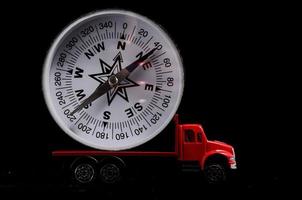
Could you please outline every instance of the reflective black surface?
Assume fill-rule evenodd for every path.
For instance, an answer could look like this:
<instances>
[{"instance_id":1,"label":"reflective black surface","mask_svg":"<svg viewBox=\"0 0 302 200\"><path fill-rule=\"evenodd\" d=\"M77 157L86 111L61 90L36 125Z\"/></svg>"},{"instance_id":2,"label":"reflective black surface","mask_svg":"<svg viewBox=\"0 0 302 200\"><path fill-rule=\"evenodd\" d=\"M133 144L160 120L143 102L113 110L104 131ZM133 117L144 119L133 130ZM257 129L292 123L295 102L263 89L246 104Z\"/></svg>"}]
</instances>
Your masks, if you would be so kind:
<instances>
[{"instance_id":1,"label":"reflective black surface","mask_svg":"<svg viewBox=\"0 0 302 200\"><path fill-rule=\"evenodd\" d=\"M3 16L1 32L2 61L1 96L3 108L1 124L1 166L0 191L70 191L79 192L89 190L99 191L99 187L85 188L71 188L69 184L53 179L50 166L51 160L50 151L59 147L86 148L72 140L61 131L49 114L42 95L41 78L43 64L47 51L55 37L66 25L80 16L94 10L113 8L128 9L146 16L158 23L167 31L178 46L185 68L185 92L178 112L183 123L199 123L203 125L209 139L220 140L235 146L238 168L235 179L228 186L211 188L193 175L178 174L165 178L160 175L153 177L142 175L121 187L108 187L103 194L109 197L116 195L133 195L138 187L150 197L174 194L178 192L196 196L204 187L207 194L214 190L253 192L255 191L278 192L285 190L288 166L284 158L293 163L292 154L287 153L287 140L291 135L290 127L284 127L286 120L283 114L284 109L278 99L283 92L279 68L283 61L277 62L283 16L281 12L275 12L272 6L258 5L203 4L174 6L170 5L160 5L152 2L148 5L121 3L80 3L65 4L52 2L46 5L39 3L33 6L26 4L24 9L20 6L8 5L9 12ZM150 146L162 148L165 144L156 141ZM167 185L175 186L170 190ZM164 141L171 141L169 137Z\"/></svg>"}]
</instances>

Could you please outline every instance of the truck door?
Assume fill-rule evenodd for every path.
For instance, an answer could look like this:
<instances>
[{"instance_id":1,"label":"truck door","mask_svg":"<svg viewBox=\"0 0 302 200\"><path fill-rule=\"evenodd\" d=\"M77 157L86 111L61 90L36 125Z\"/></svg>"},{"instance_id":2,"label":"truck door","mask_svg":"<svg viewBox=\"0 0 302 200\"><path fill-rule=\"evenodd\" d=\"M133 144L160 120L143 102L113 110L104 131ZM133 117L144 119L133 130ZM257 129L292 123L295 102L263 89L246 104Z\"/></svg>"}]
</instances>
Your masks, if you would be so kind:
<instances>
[{"instance_id":1,"label":"truck door","mask_svg":"<svg viewBox=\"0 0 302 200\"><path fill-rule=\"evenodd\" d=\"M196 161L200 159L202 156L203 149L202 148L202 136L200 132L197 132L193 129L189 127L185 127L184 125L183 130L183 153L183 159L186 160Z\"/></svg>"}]
</instances>

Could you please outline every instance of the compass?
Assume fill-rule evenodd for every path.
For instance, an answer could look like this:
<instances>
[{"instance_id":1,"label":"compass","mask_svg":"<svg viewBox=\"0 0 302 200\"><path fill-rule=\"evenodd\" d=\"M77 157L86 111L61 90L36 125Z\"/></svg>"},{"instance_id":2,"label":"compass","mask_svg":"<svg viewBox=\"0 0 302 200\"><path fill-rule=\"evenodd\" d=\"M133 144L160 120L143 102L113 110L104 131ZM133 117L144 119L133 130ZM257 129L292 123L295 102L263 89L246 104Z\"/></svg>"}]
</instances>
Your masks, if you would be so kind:
<instances>
[{"instance_id":1,"label":"compass","mask_svg":"<svg viewBox=\"0 0 302 200\"><path fill-rule=\"evenodd\" d=\"M183 91L184 81L183 66L178 52L172 41L162 28L152 21L145 17L132 12L117 10L108 10L91 13L78 19L64 29L54 41L49 51L44 65L43 76L43 90L46 102L51 115L64 132L77 141L83 144L97 149L108 150L123 150L138 146L150 140L160 133L172 119L180 103Z\"/></svg>"}]
</instances>

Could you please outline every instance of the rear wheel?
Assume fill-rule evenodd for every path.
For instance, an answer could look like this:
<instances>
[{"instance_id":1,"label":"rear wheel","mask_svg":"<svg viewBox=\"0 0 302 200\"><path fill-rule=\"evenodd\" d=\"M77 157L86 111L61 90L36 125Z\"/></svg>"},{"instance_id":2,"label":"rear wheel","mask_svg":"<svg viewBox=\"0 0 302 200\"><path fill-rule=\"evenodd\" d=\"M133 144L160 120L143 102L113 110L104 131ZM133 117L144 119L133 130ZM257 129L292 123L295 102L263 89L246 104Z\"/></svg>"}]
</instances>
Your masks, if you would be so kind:
<instances>
[{"instance_id":1,"label":"rear wheel","mask_svg":"<svg viewBox=\"0 0 302 200\"><path fill-rule=\"evenodd\" d=\"M92 158L82 158L80 159L75 160L71 166L72 178L73 179L75 183L86 184L93 183L96 177L96 161Z\"/></svg>"},{"instance_id":2,"label":"rear wheel","mask_svg":"<svg viewBox=\"0 0 302 200\"><path fill-rule=\"evenodd\" d=\"M99 173L100 179L105 183L112 184L120 182L122 178L124 169L125 167L125 163L120 158L114 157L110 157L112 158L107 158L101 161L101 163Z\"/></svg>"},{"instance_id":3,"label":"rear wheel","mask_svg":"<svg viewBox=\"0 0 302 200\"><path fill-rule=\"evenodd\" d=\"M77 165L74 171L74 176L75 178L78 182L86 184L86 183L90 183L93 179L95 175L95 171L93 166L90 164L86 163L82 163L82 164Z\"/></svg>"},{"instance_id":4,"label":"rear wheel","mask_svg":"<svg viewBox=\"0 0 302 200\"><path fill-rule=\"evenodd\" d=\"M108 183L113 183L118 182L121 176L120 168L116 165L112 163L107 163L101 167L100 171L100 175L103 182Z\"/></svg>"}]
</instances>

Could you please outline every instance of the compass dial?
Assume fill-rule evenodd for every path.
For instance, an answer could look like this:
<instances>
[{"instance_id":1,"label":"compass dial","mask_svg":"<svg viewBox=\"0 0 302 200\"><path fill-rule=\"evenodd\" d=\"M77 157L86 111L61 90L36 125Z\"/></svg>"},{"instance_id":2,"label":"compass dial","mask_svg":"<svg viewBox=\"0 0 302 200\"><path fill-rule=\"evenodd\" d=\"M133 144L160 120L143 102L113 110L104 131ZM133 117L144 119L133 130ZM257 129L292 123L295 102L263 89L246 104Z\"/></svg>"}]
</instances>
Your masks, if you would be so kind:
<instances>
[{"instance_id":1,"label":"compass dial","mask_svg":"<svg viewBox=\"0 0 302 200\"><path fill-rule=\"evenodd\" d=\"M132 12L116 10L108 10L87 15L77 20L64 29L54 42L46 58L43 74L43 91L50 112L57 123L67 134L77 141L94 148L106 150L121 150L131 148L147 142L161 132L171 120L177 109L182 96L184 80L182 63L177 50L170 38L158 25L146 18Z\"/></svg>"}]
</instances>

